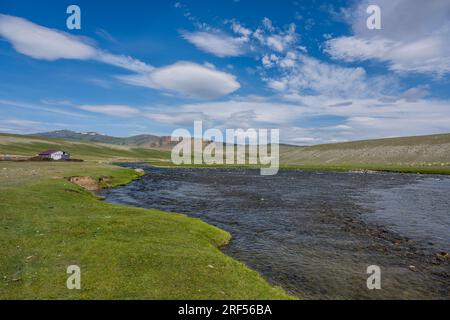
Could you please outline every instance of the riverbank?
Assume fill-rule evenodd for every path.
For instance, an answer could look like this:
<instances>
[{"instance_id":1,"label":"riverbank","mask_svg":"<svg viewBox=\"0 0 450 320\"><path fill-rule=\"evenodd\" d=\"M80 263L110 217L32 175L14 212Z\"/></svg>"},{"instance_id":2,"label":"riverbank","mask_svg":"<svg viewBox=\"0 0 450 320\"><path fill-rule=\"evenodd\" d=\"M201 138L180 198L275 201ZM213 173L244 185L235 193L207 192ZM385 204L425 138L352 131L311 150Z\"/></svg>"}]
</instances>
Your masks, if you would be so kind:
<instances>
[{"instance_id":1,"label":"riverbank","mask_svg":"<svg viewBox=\"0 0 450 320\"><path fill-rule=\"evenodd\" d=\"M450 134L439 134L433 135L356 141L308 146L280 145L280 169L346 172L351 171L373 171L430 174L450 174ZM0 157L9 158L32 157L43 150L52 149L61 149L70 153L73 157L79 159L106 162L145 162L158 166L174 166L171 162L171 148L167 144L164 149L153 148L143 145L125 144L121 138L108 137L102 142L80 140L79 134L72 132L75 136L64 139L41 136L30 136L7 134L0 134ZM184 167L249 168L256 168L256 165L212 165L184 165Z\"/></svg>"},{"instance_id":2,"label":"riverbank","mask_svg":"<svg viewBox=\"0 0 450 320\"><path fill-rule=\"evenodd\" d=\"M447 165L444 166L435 164L424 166L401 164L376 164L354 163L310 163L290 165L281 163L279 170L294 170L315 171L338 172L348 172L371 173L381 172L404 173L429 174L450 175L450 167ZM219 165L197 164L175 165L168 160L166 161L146 161L143 163L159 167L173 167L196 168L251 168L258 169L262 167L258 165Z\"/></svg>"},{"instance_id":3,"label":"riverbank","mask_svg":"<svg viewBox=\"0 0 450 320\"><path fill-rule=\"evenodd\" d=\"M281 170L276 176L260 176L256 169L206 168L158 168L135 164L123 164L131 167L140 166L149 173L137 181L123 187L105 190L100 193L108 202L169 211L182 212L233 233L233 241L222 250L227 254L256 270L272 283L278 284L293 294L306 299L447 299L450 286L448 253L450 243L446 236L450 223L448 212L449 177L411 174L381 173L374 174L293 170ZM382 271L382 290L368 290L366 286L367 275L366 270L369 265L378 265Z\"/></svg>"},{"instance_id":4,"label":"riverbank","mask_svg":"<svg viewBox=\"0 0 450 320\"><path fill-rule=\"evenodd\" d=\"M98 197L67 180L70 176L88 176L97 180L108 181L108 186L124 185L140 175L132 170L104 164L92 163L23 163L5 162L0 165L0 239L2 243L0 250L0 299L291 299L282 289L272 287L256 272L218 250L230 240L230 234L197 219L156 210L142 209L111 204L100 201ZM66 270L68 265L78 265L81 269L81 290L68 290L66 286L67 275Z\"/></svg>"}]
</instances>

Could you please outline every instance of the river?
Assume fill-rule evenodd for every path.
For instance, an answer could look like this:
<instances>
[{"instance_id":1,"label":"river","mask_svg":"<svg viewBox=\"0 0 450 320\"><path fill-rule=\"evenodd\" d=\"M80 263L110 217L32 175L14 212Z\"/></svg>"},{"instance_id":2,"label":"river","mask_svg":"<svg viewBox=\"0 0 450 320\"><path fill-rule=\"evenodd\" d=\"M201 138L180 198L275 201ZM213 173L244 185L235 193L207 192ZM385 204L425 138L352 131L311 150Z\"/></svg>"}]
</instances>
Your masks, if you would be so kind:
<instances>
[{"instance_id":1,"label":"river","mask_svg":"<svg viewBox=\"0 0 450 320\"><path fill-rule=\"evenodd\" d=\"M279 285L292 294L306 299L450 299L450 260L447 254L450 250L450 178L445 176L388 173L347 173L283 170L274 176L261 176L258 170L249 169L179 168L158 168L134 163L127 166L144 168L148 174L126 186L101 191L101 195L109 202L182 213L195 217L230 232L234 239L222 250L227 254L255 269L274 285ZM368 290L366 282L368 276L366 272L369 265L380 266L382 289Z\"/></svg>"}]
</instances>

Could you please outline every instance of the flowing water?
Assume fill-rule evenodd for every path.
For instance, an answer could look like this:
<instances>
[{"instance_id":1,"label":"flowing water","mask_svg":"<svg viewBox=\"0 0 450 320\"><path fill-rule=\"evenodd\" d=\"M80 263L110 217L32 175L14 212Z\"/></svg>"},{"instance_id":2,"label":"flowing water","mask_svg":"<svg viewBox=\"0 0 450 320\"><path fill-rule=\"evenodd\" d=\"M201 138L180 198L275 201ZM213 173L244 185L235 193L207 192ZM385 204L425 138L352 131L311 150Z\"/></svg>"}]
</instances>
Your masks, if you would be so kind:
<instances>
[{"instance_id":1,"label":"flowing water","mask_svg":"<svg viewBox=\"0 0 450 320\"><path fill-rule=\"evenodd\" d=\"M144 168L148 174L126 186L102 191L102 195L110 202L182 213L196 217L230 232L233 238L229 245L223 248L224 252L259 272L271 283L281 286L292 294L303 298L322 299L408 299L450 299L450 261L446 253L450 252L450 177L387 173L366 174L283 170L274 176L260 176L259 170L247 169L221 169L157 168L144 165L133 164L128 166ZM381 290L368 290L366 282L368 276L366 272L369 265L378 265L381 269Z\"/></svg>"}]
</instances>

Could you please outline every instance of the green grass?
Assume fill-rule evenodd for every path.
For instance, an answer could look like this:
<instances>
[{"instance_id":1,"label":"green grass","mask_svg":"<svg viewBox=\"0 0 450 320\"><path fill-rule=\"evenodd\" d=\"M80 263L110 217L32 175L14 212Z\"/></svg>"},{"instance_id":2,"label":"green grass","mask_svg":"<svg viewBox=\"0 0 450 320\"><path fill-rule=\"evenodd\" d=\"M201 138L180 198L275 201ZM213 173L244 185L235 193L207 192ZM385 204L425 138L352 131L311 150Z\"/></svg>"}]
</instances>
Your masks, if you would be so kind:
<instances>
[{"instance_id":1,"label":"green grass","mask_svg":"<svg viewBox=\"0 0 450 320\"><path fill-rule=\"evenodd\" d=\"M330 171L339 172L347 172L357 170L367 170L387 172L408 173L433 174L439 174L446 175L450 174L450 166L439 166L435 165L425 166L410 165L404 164L378 164L356 163L351 164L315 163L306 163L304 164L296 164L292 165L286 164L280 164L280 170ZM156 166L169 167L205 168L252 168L257 169L264 166L258 165L225 165L189 164L175 165L169 161L146 161L147 164Z\"/></svg>"},{"instance_id":2,"label":"green grass","mask_svg":"<svg viewBox=\"0 0 450 320\"><path fill-rule=\"evenodd\" d=\"M73 158L87 160L120 159L126 160L153 159L170 159L170 151L144 148L137 148L122 146L102 144L91 142L77 142L58 139L54 139L14 135L0 134L0 155L4 154L30 156L34 156L40 152L49 149L61 149L70 153Z\"/></svg>"},{"instance_id":3,"label":"green grass","mask_svg":"<svg viewBox=\"0 0 450 320\"><path fill-rule=\"evenodd\" d=\"M450 167L446 166L445 167L439 166L426 166L391 164L368 164L364 163L344 164L317 163L315 164L283 165L279 168L289 170L307 170L326 171L345 172L359 170L368 170L384 172L408 173L429 174L441 174L445 175L450 174Z\"/></svg>"},{"instance_id":4,"label":"green grass","mask_svg":"<svg viewBox=\"0 0 450 320\"><path fill-rule=\"evenodd\" d=\"M416 146L421 144L432 145L438 145L450 143L450 134L434 134L436 135L413 136L378 139L365 140L361 140L345 142L316 145L305 147L307 149L327 150L334 149L349 149L370 147L385 146Z\"/></svg>"},{"instance_id":5,"label":"green grass","mask_svg":"<svg viewBox=\"0 0 450 320\"><path fill-rule=\"evenodd\" d=\"M113 166L90 163L4 163L0 163L0 299L287 299L291 298L282 289L271 286L257 273L222 253L218 248L230 241L230 234L196 219L179 214L114 205L100 201L96 196L69 182L63 178L75 175L87 175L97 178L104 176L110 177L113 185L126 183L138 176L134 171ZM67 290L66 285L66 267L73 264L81 266L81 290Z\"/></svg>"},{"instance_id":6,"label":"green grass","mask_svg":"<svg viewBox=\"0 0 450 320\"><path fill-rule=\"evenodd\" d=\"M410 137L360 141L303 147L288 146L284 145L280 146L280 168L285 169L317 170L328 171L346 171L362 169L393 172L436 174L450 174L450 164L446 149L450 144L450 134ZM164 150L141 148L137 148L89 142L80 142L27 136L0 134L0 154L10 154L32 156L43 150L51 148L63 149L71 153L73 157L88 160L97 160L110 162L129 161L139 161L161 166L174 166L170 160L170 151ZM193 165L181 165L181 166L198 168L203 167L230 168L260 168L256 165ZM384 147L376 152L377 159L371 158L372 153L359 157L367 151L357 151L377 147ZM391 160L384 159L380 160L388 152L395 152ZM312 150L318 154L305 156L304 152L309 152ZM395 147L412 148L393 151ZM347 152L350 156L345 158ZM401 155L405 155L403 161Z\"/></svg>"},{"instance_id":7,"label":"green grass","mask_svg":"<svg viewBox=\"0 0 450 320\"><path fill-rule=\"evenodd\" d=\"M109 204L101 201L95 196L81 188L68 182L66 178L72 176L110 177L112 186L127 183L138 176L134 171L91 161L80 163L40 162L0 162L0 299L117 299L121 298L152 299L284 299L291 298L282 289L271 286L255 272L224 254L218 249L231 239L228 233L198 220L181 215ZM52 148L67 150L75 158L105 162L118 161L144 161L152 165L171 166L169 151L31 137L0 134L0 154L8 154L32 156L43 150ZM438 174L450 174L450 166L442 161L429 162L426 166L412 163L337 163L316 161L292 163L282 155L280 169L330 171L348 171L361 169L394 172ZM67 290L65 283L67 278L66 267L73 264L80 265L82 274L82 290ZM409 144L426 143L430 138L413 138L399 141L395 140L378 140L379 144ZM187 167L212 167L259 168L254 165L183 165ZM440 144L446 143L448 136L431 136L440 151ZM355 144L349 143L341 149L351 151ZM338 145L310 147L327 150ZM297 155L298 149L289 146L287 154L293 150ZM365 142L356 142L357 146L365 146Z\"/></svg>"}]
</instances>

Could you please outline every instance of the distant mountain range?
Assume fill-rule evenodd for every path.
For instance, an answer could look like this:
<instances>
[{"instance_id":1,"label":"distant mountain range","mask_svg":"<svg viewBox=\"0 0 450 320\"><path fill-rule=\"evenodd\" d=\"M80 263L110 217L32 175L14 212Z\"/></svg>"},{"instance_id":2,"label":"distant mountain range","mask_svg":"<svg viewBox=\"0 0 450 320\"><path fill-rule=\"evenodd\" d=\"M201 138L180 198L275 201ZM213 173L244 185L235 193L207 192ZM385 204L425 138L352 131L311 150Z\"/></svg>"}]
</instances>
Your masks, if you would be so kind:
<instances>
[{"instance_id":1,"label":"distant mountain range","mask_svg":"<svg viewBox=\"0 0 450 320\"><path fill-rule=\"evenodd\" d=\"M146 134L144 135L137 135L129 137L116 137L105 135L95 132L78 132L67 130L57 130L59 131L54 131L38 133L31 135L34 136L48 138L69 140L74 141L81 141L101 143L147 148L152 148L165 149L170 148L177 143L172 141L170 136L159 136Z\"/></svg>"}]
</instances>

